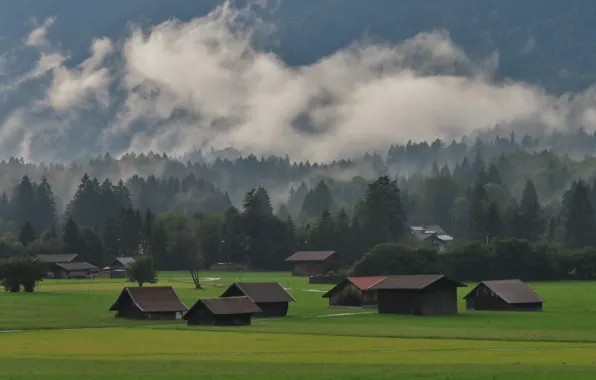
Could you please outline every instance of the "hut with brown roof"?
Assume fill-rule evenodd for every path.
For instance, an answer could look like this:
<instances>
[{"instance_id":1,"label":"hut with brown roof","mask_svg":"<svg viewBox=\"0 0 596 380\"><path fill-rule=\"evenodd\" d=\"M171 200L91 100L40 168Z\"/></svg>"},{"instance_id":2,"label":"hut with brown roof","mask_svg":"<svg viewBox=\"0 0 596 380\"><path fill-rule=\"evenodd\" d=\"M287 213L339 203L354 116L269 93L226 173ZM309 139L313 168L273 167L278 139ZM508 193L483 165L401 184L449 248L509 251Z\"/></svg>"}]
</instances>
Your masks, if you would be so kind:
<instances>
[{"instance_id":1,"label":"hut with brown roof","mask_svg":"<svg viewBox=\"0 0 596 380\"><path fill-rule=\"evenodd\" d=\"M50 270L53 278L66 279L73 279L90 278L95 276L100 272L99 268L89 263L85 262L63 262L61 263L56 263L52 264Z\"/></svg>"},{"instance_id":2,"label":"hut with brown roof","mask_svg":"<svg viewBox=\"0 0 596 380\"><path fill-rule=\"evenodd\" d=\"M355 307L376 308L378 303L377 298L377 292L369 289L374 285L385 279L388 276L376 276L372 277L349 277L334 287L322 296L322 298L329 298L329 306L336 307Z\"/></svg>"},{"instance_id":3,"label":"hut with brown roof","mask_svg":"<svg viewBox=\"0 0 596 380\"><path fill-rule=\"evenodd\" d=\"M183 319L186 320L188 325L228 326L251 325L251 318L253 314L261 313L262 311L257 305L246 296L241 297L234 297L203 299L199 299L184 316Z\"/></svg>"},{"instance_id":4,"label":"hut with brown roof","mask_svg":"<svg viewBox=\"0 0 596 380\"><path fill-rule=\"evenodd\" d=\"M518 279L505 280L483 281L470 291L465 297L467 310L517 311L542 311L543 304L544 300L533 290Z\"/></svg>"},{"instance_id":5,"label":"hut with brown roof","mask_svg":"<svg viewBox=\"0 0 596 380\"><path fill-rule=\"evenodd\" d=\"M341 269L347 265L347 263L336 251L298 251L284 261L293 264L292 275L295 276L311 276L322 275L332 271Z\"/></svg>"},{"instance_id":6,"label":"hut with brown roof","mask_svg":"<svg viewBox=\"0 0 596 380\"><path fill-rule=\"evenodd\" d=\"M132 319L169 320L181 319L182 313L189 310L180 300L171 286L152 286L150 287L125 287L114 304L109 310L112 311L117 311L116 317L120 317Z\"/></svg>"},{"instance_id":7,"label":"hut with brown roof","mask_svg":"<svg viewBox=\"0 0 596 380\"><path fill-rule=\"evenodd\" d=\"M434 315L457 314L457 287L466 287L466 285L448 278L440 274L426 275L394 275L388 277L369 288L371 290L377 291L379 313L424 315Z\"/></svg>"},{"instance_id":8,"label":"hut with brown roof","mask_svg":"<svg viewBox=\"0 0 596 380\"><path fill-rule=\"evenodd\" d=\"M219 298L239 297L246 296L260 308L261 312L254 314L255 317L282 317L287 315L290 302L297 302L278 282L255 282L251 283L245 282L238 282L231 285Z\"/></svg>"}]
</instances>

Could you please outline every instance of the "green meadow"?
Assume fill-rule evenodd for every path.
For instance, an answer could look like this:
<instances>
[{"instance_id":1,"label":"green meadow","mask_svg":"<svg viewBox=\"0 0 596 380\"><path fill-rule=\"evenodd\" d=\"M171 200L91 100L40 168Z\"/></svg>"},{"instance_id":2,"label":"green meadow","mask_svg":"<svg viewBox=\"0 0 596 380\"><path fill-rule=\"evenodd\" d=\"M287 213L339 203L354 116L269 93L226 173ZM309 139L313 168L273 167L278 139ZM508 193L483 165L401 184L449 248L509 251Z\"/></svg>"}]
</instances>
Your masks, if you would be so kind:
<instances>
[{"instance_id":1,"label":"green meadow","mask_svg":"<svg viewBox=\"0 0 596 380\"><path fill-rule=\"evenodd\" d=\"M535 283L529 284L546 299L543 313L467 312L461 300L459 315L426 317L379 315L373 310L330 308L321 296L332 285L310 285L306 278L294 278L285 273L245 273L203 272L205 290L195 290L189 276L185 272L160 273L159 285L172 285L184 303L189 307L200 297L218 297L233 281L279 281L296 299L285 319L253 319L253 325L245 327L187 327L183 321L129 321L117 319L108 310L125 284L124 280L44 280L35 293L0 293L0 378L21 379L191 379L424 379L593 379L596 372L596 283L579 282ZM465 294L469 289L460 289L460 299Z\"/></svg>"}]
</instances>

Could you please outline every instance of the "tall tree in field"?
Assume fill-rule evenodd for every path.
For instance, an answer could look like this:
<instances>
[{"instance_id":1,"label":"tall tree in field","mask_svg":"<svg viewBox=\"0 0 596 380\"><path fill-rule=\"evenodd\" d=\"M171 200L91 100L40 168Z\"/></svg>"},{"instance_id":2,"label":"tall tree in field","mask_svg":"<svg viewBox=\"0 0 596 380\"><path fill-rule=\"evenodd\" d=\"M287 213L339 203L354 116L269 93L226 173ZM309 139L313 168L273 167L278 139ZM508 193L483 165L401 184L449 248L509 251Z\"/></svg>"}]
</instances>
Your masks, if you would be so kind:
<instances>
[{"instance_id":1,"label":"tall tree in field","mask_svg":"<svg viewBox=\"0 0 596 380\"><path fill-rule=\"evenodd\" d=\"M535 241L540 239L544 235L545 229L543 212L533 181L528 179L525 184L523 191L521 200L519 205L520 237L528 240Z\"/></svg>"},{"instance_id":2,"label":"tall tree in field","mask_svg":"<svg viewBox=\"0 0 596 380\"><path fill-rule=\"evenodd\" d=\"M149 283L153 284L157 283L157 274L154 267L153 258L150 256L140 256L135 259L135 261L127 266L126 269L128 281L137 283L139 287L142 287L145 283Z\"/></svg>"},{"instance_id":3,"label":"tall tree in field","mask_svg":"<svg viewBox=\"0 0 596 380\"><path fill-rule=\"evenodd\" d=\"M594 211L590 198L590 190L588 186L583 180L578 180L571 192L567 207L566 223L565 224L567 236L567 243L573 247L579 248L595 244L594 232L596 229L596 223Z\"/></svg>"}]
</instances>

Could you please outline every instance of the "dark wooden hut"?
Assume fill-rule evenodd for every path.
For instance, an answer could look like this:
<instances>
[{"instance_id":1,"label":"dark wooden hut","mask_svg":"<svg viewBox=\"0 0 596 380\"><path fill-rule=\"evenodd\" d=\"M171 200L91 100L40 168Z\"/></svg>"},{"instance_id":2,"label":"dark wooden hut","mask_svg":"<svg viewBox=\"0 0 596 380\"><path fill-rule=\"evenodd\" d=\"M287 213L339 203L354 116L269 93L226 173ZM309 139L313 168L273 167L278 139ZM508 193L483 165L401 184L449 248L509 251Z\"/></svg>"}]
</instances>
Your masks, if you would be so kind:
<instances>
[{"instance_id":1,"label":"dark wooden hut","mask_svg":"<svg viewBox=\"0 0 596 380\"><path fill-rule=\"evenodd\" d=\"M95 266L86 262L65 262L61 263L56 263L52 264L50 270L53 278L66 279L73 279L90 278L96 276L100 270Z\"/></svg>"},{"instance_id":2,"label":"dark wooden hut","mask_svg":"<svg viewBox=\"0 0 596 380\"><path fill-rule=\"evenodd\" d=\"M288 314L289 302L297 302L278 282L264 282L258 283L238 282L231 285L220 297L221 298L246 296L258 306L262 311L253 315L256 317L282 317Z\"/></svg>"},{"instance_id":3,"label":"dark wooden hut","mask_svg":"<svg viewBox=\"0 0 596 380\"><path fill-rule=\"evenodd\" d=\"M103 269L109 273L109 278L126 278L126 267L131 264L135 262L135 257L118 257L113 260L108 266Z\"/></svg>"},{"instance_id":4,"label":"dark wooden hut","mask_svg":"<svg viewBox=\"0 0 596 380\"><path fill-rule=\"evenodd\" d=\"M377 307L377 292L369 289L374 285L385 279L388 276L375 276L373 277L349 277L334 287L321 297L329 299L329 306L336 307L366 307L373 308Z\"/></svg>"},{"instance_id":5,"label":"dark wooden hut","mask_svg":"<svg viewBox=\"0 0 596 380\"><path fill-rule=\"evenodd\" d=\"M241 297L234 297L203 299L199 299L184 316L183 319L186 320L188 325L228 326L232 326L251 325L251 315L263 312L256 304L247 297L243 296Z\"/></svg>"},{"instance_id":6,"label":"dark wooden hut","mask_svg":"<svg viewBox=\"0 0 596 380\"><path fill-rule=\"evenodd\" d=\"M470 291L465 297L467 310L520 311L542 311L543 304L544 300L534 291L518 279L505 280L483 281Z\"/></svg>"},{"instance_id":7,"label":"dark wooden hut","mask_svg":"<svg viewBox=\"0 0 596 380\"><path fill-rule=\"evenodd\" d=\"M332 271L341 269L347 265L347 263L336 251L299 251L288 257L285 261L293 264L292 275L295 276L311 276L322 275Z\"/></svg>"},{"instance_id":8,"label":"dark wooden hut","mask_svg":"<svg viewBox=\"0 0 596 380\"><path fill-rule=\"evenodd\" d=\"M132 319L169 320L182 319L182 313L189 310L180 300L171 286L151 286L149 287L125 287L114 304L109 310L112 311L117 311L116 317L120 317Z\"/></svg>"},{"instance_id":9,"label":"dark wooden hut","mask_svg":"<svg viewBox=\"0 0 596 380\"><path fill-rule=\"evenodd\" d=\"M466 287L466 285L448 278L440 274L435 275L397 275L388 277L369 288L371 290L377 291L379 313L425 315L457 314L457 287Z\"/></svg>"}]
</instances>

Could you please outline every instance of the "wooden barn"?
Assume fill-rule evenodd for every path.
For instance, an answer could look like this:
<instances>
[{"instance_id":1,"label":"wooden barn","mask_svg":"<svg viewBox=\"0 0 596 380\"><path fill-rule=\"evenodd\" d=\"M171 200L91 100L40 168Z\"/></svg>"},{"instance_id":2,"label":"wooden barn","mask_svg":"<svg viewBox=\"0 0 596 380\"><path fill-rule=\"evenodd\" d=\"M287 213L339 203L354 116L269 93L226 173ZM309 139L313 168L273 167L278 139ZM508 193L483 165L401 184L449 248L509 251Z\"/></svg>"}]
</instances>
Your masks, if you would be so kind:
<instances>
[{"instance_id":1,"label":"wooden barn","mask_svg":"<svg viewBox=\"0 0 596 380\"><path fill-rule=\"evenodd\" d=\"M231 285L219 298L238 297L246 296L258 306L262 311L253 315L256 317L282 317L287 315L289 303L297 301L277 282L268 282L256 283L238 282Z\"/></svg>"},{"instance_id":2,"label":"wooden barn","mask_svg":"<svg viewBox=\"0 0 596 380\"><path fill-rule=\"evenodd\" d=\"M188 325L228 326L234 326L251 325L251 315L263 312L256 304L247 297L243 296L241 297L234 297L203 299L199 299L184 316L183 319L186 320Z\"/></svg>"},{"instance_id":3,"label":"wooden barn","mask_svg":"<svg viewBox=\"0 0 596 380\"><path fill-rule=\"evenodd\" d=\"M288 257L285 261L293 264L292 275L295 276L313 276L326 274L326 273L344 268L348 264L336 251L299 251Z\"/></svg>"},{"instance_id":4,"label":"wooden barn","mask_svg":"<svg viewBox=\"0 0 596 380\"><path fill-rule=\"evenodd\" d=\"M466 285L448 278L440 274L434 275L396 275L388 277L369 288L371 290L377 291L379 313L398 314L429 315L434 315L457 314L457 287L466 287Z\"/></svg>"},{"instance_id":5,"label":"wooden barn","mask_svg":"<svg viewBox=\"0 0 596 380\"><path fill-rule=\"evenodd\" d=\"M470 291L465 297L467 310L519 311L542 311L542 306L544 301L539 295L526 285L520 279L513 279L509 280L483 281Z\"/></svg>"},{"instance_id":6,"label":"wooden barn","mask_svg":"<svg viewBox=\"0 0 596 380\"><path fill-rule=\"evenodd\" d=\"M321 297L329 299L329 306L334 307L358 307L377 308L377 292L369 289L376 284L385 279L388 276L375 276L373 277L349 277L334 287Z\"/></svg>"},{"instance_id":7,"label":"wooden barn","mask_svg":"<svg viewBox=\"0 0 596 380\"><path fill-rule=\"evenodd\" d=\"M135 257L118 257L111 262L108 266L103 269L108 272L110 278L126 278L127 273L126 272L126 267L131 264L135 262Z\"/></svg>"},{"instance_id":8,"label":"wooden barn","mask_svg":"<svg viewBox=\"0 0 596 380\"><path fill-rule=\"evenodd\" d=\"M96 276L100 271L97 267L93 265L86 262L64 262L62 263L55 263L51 265L50 271L53 278L62 279L74 279L91 278Z\"/></svg>"},{"instance_id":9,"label":"wooden barn","mask_svg":"<svg viewBox=\"0 0 596 380\"><path fill-rule=\"evenodd\" d=\"M174 320L182 318L182 313L189 310L180 300L171 286L152 286L150 287L125 287L114 304L109 310L112 311L117 311L116 317L135 319L164 320Z\"/></svg>"}]
</instances>

